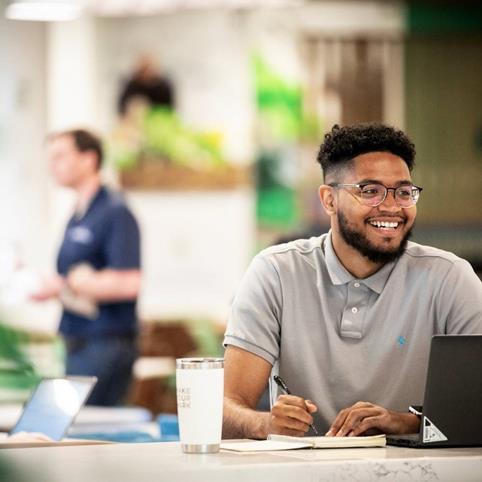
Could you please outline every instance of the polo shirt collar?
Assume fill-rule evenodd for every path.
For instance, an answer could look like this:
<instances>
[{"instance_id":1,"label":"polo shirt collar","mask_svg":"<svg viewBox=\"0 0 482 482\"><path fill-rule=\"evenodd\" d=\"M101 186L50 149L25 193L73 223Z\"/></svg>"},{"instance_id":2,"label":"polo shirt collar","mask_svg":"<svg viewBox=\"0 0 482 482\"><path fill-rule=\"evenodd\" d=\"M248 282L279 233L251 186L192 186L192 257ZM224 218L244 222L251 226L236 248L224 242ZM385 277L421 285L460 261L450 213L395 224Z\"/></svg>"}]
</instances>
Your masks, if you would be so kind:
<instances>
[{"instance_id":1,"label":"polo shirt collar","mask_svg":"<svg viewBox=\"0 0 482 482\"><path fill-rule=\"evenodd\" d=\"M355 280L365 285L373 291L379 294L381 293L395 265L394 261L386 264L382 268L372 275L367 278L362 279L358 279L348 272L342 264L335 253L332 243L330 230L324 240L324 250L327 269L331 280L333 284L338 285L346 284Z\"/></svg>"},{"instance_id":2,"label":"polo shirt collar","mask_svg":"<svg viewBox=\"0 0 482 482\"><path fill-rule=\"evenodd\" d=\"M97 191L92 197L91 199L82 211L78 211L74 212L73 218L76 220L82 220L86 215L98 201L101 197L103 197L106 191L106 187L102 185L101 185Z\"/></svg>"}]
</instances>

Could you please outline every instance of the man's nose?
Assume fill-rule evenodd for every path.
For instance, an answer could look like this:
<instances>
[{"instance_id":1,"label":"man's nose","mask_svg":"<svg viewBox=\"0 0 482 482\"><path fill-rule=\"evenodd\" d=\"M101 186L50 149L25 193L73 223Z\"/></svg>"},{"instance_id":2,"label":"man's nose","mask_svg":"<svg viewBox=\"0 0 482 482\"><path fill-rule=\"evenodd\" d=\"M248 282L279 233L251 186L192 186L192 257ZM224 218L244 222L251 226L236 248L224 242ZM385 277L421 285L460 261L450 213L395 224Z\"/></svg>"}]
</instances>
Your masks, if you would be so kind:
<instances>
[{"instance_id":1,"label":"man's nose","mask_svg":"<svg viewBox=\"0 0 482 482\"><path fill-rule=\"evenodd\" d=\"M384 206L383 207L384 210L396 211L395 212L400 210L400 206L398 204L396 200L395 194L396 190L393 188L387 188L387 194L384 200L379 206L380 207Z\"/></svg>"}]
</instances>

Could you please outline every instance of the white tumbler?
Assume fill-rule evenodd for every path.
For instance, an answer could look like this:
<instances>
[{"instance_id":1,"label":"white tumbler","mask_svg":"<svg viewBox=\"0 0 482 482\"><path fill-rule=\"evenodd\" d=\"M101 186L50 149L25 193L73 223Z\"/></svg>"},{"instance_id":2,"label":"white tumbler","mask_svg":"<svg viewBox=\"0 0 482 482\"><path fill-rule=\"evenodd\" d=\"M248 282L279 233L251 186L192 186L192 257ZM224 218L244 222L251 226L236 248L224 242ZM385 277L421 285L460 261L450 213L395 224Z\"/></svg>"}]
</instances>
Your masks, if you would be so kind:
<instances>
[{"instance_id":1,"label":"white tumbler","mask_svg":"<svg viewBox=\"0 0 482 482\"><path fill-rule=\"evenodd\" d=\"M184 453L214 453L219 451L222 429L224 377L224 360L220 358L182 358L176 360L176 375L177 403L180 437L182 449Z\"/></svg>"}]
</instances>

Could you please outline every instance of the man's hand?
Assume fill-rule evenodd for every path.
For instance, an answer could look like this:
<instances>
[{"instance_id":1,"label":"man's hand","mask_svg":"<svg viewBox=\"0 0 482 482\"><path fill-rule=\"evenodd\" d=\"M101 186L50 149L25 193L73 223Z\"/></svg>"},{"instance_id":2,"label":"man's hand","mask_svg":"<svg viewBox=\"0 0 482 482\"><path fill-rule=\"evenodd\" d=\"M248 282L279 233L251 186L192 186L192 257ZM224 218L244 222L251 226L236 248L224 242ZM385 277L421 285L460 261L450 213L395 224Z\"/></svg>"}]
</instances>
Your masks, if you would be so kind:
<instances>
[{"instance_id":1,"label":"man's hand","mask_svg":"<svg viewBox=\"0 0 482 482\"><path fill-rule=\"evenodd\" d=\"M61 290L65 283L65 279L58 275L53 275L41 281L41 285L39 289L34 292L30 294L30 299L34 301L45 301L59 296Z\"/></svg>"},{"instance_id":2,"label":"man's hand","mask_svg":"<svg viewBox=\"0 0 482 482\"><path fill-rule=\"evenodd\" d=\"M364 402L360 401L353 405L340 411L334 421L326 435L329 436L350 436L369 435L375 433L400 434L414 433L418 432L420 422L417 416L413 414L391 411L368 402Z\"/></svg>"},{"instance_id":3,"label":"man's hand","mask_svg":"<svg viewBox=\"0 0 482 482\"><path fill-rule=\"evenodd\" d=\"M273 406L271 410L269 425L269 433L281 434L295 436L303 436L309 429L313 421L311 414L317 411L317 407L310 401L294 395L280 395L277 401Z\"/></svg>"}]
</instances>

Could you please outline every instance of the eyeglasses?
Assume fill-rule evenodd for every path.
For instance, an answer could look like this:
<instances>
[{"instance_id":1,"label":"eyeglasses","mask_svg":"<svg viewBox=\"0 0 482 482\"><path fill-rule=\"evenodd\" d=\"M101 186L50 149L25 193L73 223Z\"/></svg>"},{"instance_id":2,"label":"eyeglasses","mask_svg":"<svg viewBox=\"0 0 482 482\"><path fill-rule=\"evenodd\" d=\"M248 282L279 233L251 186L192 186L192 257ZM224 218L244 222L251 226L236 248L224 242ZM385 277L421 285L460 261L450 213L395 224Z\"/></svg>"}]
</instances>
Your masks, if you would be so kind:
<instances>
[{"instance_id":1,"label":"eyeglasses","mask_svg":"<svg viewBox=\"0 0 482 482\"><path fill-rule=\"evenodd\" d=\"M409 208L414 206L418 201L422 188L411 184L402 185L396 188L389 188L380 183L366 183L354 184L330 183L329 186L335 188L357 188L359 193L355 194L349 191L361 204L368 206L375 207L384 202L389 190L393 191L395 201L397 205L403 208Z\"/></svg>"}]
</instances>

